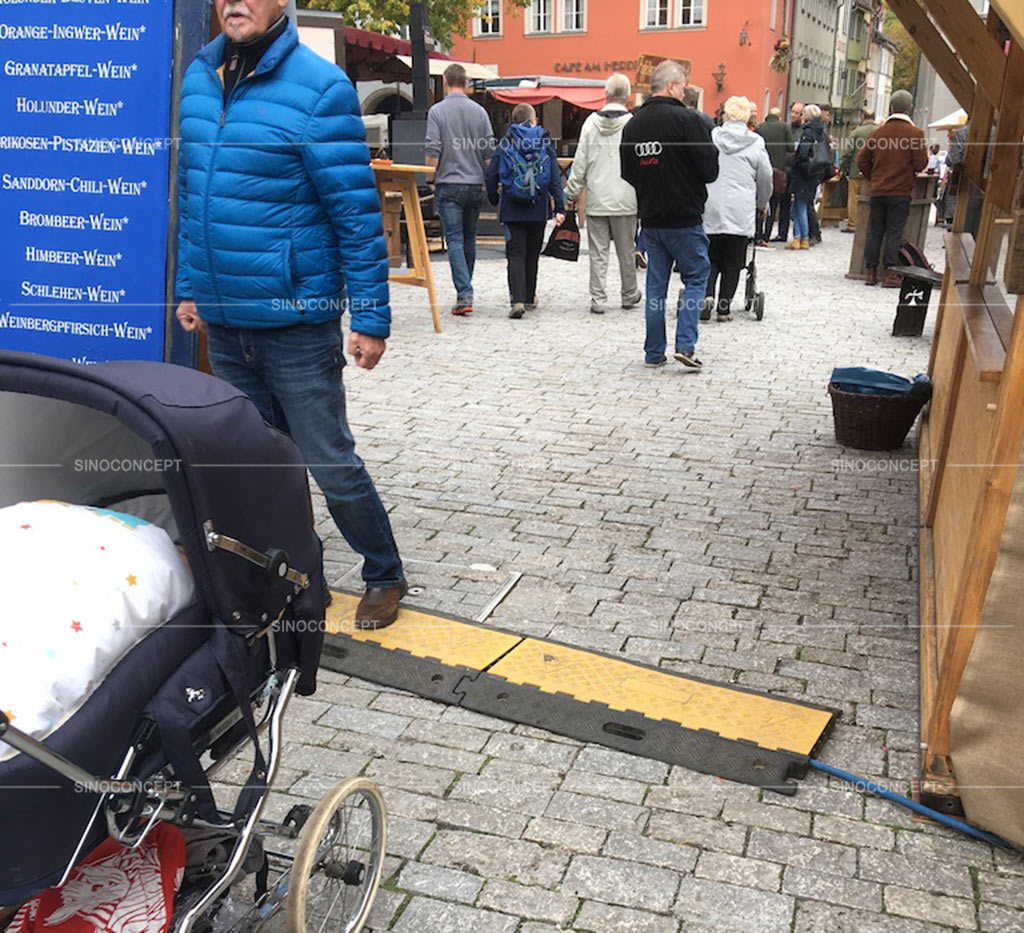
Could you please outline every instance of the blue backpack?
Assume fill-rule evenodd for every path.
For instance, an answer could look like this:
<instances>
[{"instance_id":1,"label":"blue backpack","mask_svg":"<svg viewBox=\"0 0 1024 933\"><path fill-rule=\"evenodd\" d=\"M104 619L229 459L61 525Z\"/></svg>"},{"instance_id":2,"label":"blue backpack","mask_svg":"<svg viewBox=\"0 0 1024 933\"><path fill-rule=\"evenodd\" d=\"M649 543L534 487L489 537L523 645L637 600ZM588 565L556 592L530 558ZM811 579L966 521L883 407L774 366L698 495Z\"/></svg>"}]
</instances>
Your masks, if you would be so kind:
<instances>
[{"instance_id":1,"label":"blue backpack","mask_svg":"<svg viewBox=\"0 0 1024 933\"><path fill-rule=\"evenodd\" d=\"M499 178L503 195L515 201L530 204L535 204L548 196L548 189L552 180L553 162L543 128L522 124L513 124L500 146Z\"/></svg>"}]
</instances>

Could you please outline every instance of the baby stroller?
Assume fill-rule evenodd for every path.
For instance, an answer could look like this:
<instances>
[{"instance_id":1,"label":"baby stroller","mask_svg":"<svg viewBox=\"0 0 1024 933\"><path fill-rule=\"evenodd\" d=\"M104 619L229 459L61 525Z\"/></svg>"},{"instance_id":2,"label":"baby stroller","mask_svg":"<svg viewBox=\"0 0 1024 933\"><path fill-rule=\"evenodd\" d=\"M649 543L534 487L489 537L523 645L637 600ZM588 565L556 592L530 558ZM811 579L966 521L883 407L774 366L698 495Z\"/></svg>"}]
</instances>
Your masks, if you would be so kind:
<instances>
[{"instance_id":1,"label":"baby stroller","mask_svg":"<svg viewBox=\"0 0 1024 933\"><path fill-rule=\"evenodd\" d=\"M123 362L83 366L31 354L0 352L0 508L43 499L107 509L161 526L183 551L195 585L195 601L151 630L99 678L66 719L39 741L0 712L0 908L19 905L75 876L90 853L111 838L130 850L143 845L157 829L202 842L207 856L200 865L185 867L168 924L173 931L252 931L283 911L289 931L326 930L359 931L367 920L381 877L387 828L381 792L367 779L345 780L328 791L316 806L295 805L279 823L262 817L282 757L284 717L291 696L314 693L322 639L325 598L321 545L315 535L305 467L292 440L265 424L250 401L230 385L194 370L157 363ZM250 772L230 812L216 802L209 780L240 751ZM239 907L231 886L255 894ZM0 678L0 711L11 706ZM265 843L274 835L283 839L283 852ZM42 592L26 594L29 600L46 600Z\"/></svg>"}]
</instances>

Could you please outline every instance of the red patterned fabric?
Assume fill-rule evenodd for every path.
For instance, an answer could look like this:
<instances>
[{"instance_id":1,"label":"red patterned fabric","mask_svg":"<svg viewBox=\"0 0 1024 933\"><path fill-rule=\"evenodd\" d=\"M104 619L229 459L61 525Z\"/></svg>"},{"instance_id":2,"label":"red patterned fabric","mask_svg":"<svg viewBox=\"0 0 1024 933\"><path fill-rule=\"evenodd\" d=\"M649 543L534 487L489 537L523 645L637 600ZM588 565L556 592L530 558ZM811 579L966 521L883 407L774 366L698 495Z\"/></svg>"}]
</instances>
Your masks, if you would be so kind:
<instances>
[{"instance_id":1,"label":"red patterned fabric","mask_svg":"<svg viewBox=\"0 0 1024 933\"><path fill-rule=\"evenodd\" d=\"M173 898L180 885L185 863L185 844L181 832L171 824L159 823L136 850L127 849L112 839L107 839L75 868L63 887L49 889L21 907L7 933L160 933L165 933L171 923Z\"/></svg>"}]
</instances>

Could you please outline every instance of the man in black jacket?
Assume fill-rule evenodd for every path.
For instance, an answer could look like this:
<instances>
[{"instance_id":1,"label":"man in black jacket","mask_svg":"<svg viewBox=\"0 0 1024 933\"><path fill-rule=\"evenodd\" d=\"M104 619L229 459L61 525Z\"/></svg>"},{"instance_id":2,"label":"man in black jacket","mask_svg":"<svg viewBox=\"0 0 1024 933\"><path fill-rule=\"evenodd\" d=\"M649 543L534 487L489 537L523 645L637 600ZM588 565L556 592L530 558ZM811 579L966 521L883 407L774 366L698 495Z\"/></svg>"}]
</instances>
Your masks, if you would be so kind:
<instances>
[{"instance_id":1,"label":"man in black jacket","mask_svg":"<svg viewBox=\"0 0 1024 933\"><path fill-rule=\"evenodd\" d=\"M764 121L757 128L756 132L765 139L770 161L773 171L773 191L766 216L759 219L757 245L767 247L770 239L775 220L776 212L779 211L785 189L780 176L787 175L784 185L788 188L789 181L787 171L794 147L794 136L791 127L781 120L781 112L779 108L772 108ZM782 190L775 194L777 188Z\"/></svg>"},{"instance_id":2,"label":"man in black jacket","mask_svg":"<svg viewBox=\"0 0 1024 933\"><path fill-rule=\"evenodd\" d=\"M704 297L709 270L708 243L701 221L707 194L706 185L718 177L718 152L700 115L683 104L687 78L681 64L670 60L660 63L651 78L652 96L634 111L633 119L624 128L620 152L622 177L637 190L638 213L643 225L647 256L645 364L652 367L666 363L666 309L668 285L674 263L678 265L686 289L678 309L674 357L690 371L699 371L702 365L695 355L700 304Z\"/></svg>"}]
</instances>

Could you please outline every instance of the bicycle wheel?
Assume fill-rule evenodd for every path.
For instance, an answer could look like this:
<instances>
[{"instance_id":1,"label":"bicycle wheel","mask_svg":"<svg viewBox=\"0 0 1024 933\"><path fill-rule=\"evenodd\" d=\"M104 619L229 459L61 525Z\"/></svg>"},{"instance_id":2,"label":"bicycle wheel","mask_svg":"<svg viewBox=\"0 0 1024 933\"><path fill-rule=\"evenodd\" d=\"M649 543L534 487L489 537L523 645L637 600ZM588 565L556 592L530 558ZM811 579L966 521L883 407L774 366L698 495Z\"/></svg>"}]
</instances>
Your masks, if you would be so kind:
<instances>
[{"instance_id":1,"label":"bicycle wheel","mask_svg":"<svg viewBox=\"0 0 1024 933\"><path fill-rule=\"evenodd\" d=\"M325 794L306 822L290 873L286 910L288 933L304 933L308 930L338 933L359 933L369 916L381 877L387 838L387 819L383 798L376 784L364 777L342 781Z\"/></svg>"}]
</instances>

